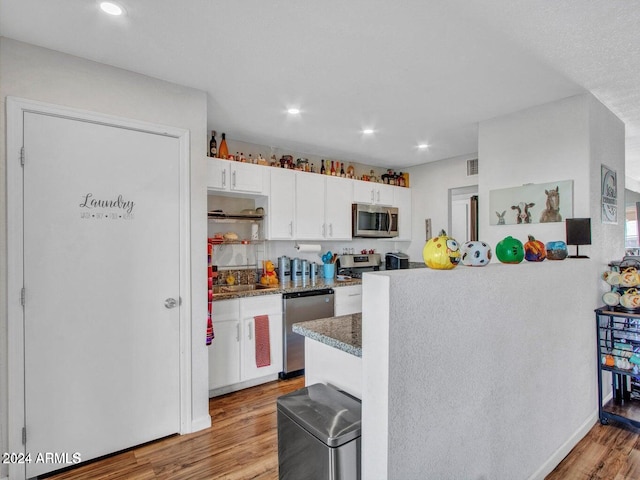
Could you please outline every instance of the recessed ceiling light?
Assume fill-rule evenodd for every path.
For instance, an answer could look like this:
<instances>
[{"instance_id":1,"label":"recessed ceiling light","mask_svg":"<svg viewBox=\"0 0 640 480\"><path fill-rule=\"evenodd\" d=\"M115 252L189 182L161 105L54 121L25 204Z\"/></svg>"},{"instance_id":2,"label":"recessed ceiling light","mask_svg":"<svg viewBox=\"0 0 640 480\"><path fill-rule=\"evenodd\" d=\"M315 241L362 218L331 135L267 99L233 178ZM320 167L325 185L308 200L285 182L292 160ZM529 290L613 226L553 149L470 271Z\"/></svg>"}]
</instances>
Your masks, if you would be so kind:
<instances>
[{"instance_id":1,"label":"recessed ceiling light","mask_svg":"<svg viewBox=\"0 0 640 480\"><path fill-rule=\"evenodd\" d=\"M287 110L288 113L292 115L296 115L300 113L300 109L298 108L292 107Z\"/></svg>"},{"instance_id":2,"label":"recessed ceiling light","mask_svg":"<svg viewBox=\"0 0 640 480\"><path fill-rule=\"evenodd\" d=\"M116 16L122 15L124 11L123 8L115 3L111 2L101 2L100 4L100 8L106 13Z\"/></svg>"},{"instance_id":3,"label":"recessed ceiling light","mask_svg":"<svg viewBox=\"0 0 640 480\"><path fill-rule=\"evenodd\" d=\"M374 133L374 130L370 128L365 128L367 129L363 129L362 133L366 135L370 135Z\"/></svg>"},{"instance_id":4,"label":"recessed ceiling light","mask_svg":"<svg viewBox=\"0 0 640 480\"><path fill-rule=\"evenodd\" d=\"M430 146L427 144L423 143L418 145L418 149L424 150L428 148Z\"/></svg>"}]
</instances>

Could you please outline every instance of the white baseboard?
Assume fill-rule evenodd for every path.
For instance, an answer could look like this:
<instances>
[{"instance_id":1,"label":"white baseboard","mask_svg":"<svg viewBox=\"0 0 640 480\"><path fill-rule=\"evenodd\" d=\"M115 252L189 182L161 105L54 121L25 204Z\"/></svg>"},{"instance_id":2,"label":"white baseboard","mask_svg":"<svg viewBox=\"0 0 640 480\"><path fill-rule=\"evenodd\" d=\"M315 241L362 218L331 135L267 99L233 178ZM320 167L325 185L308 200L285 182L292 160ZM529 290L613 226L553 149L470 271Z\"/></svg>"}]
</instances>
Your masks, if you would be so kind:
<instances>
[{"instance_id":1,"label":"white baseboard","mask_svg":"<svg viewBox=\"0 0 640 480\"><path fill-rule=\"evenodd\" d=\"M278 374L273 374L266 376L235 384L222 387L215 389L210 390L209 393L210 398L241 390L247 388L255 386L272 381L279 379Z\"/></svg>"},{"instance_id":2,"label":"white baseboard","mask_svg":"<svg viewBox=\"0 0 640 480\"><path fill-rule=\"evenodd\" d=\"M528 480L542 480L557 467L557 466L569 453L581 439L583 439L598 420L598 412L596 409L587 419L561 447L545 462L541 466Z\"/></svg>"},{"instance_id":3,"label":"white baseboard","mask_svg":"<svg viewBox=\"0 0 640 480\"><path fill-rule=\"evenodd\" d=\"M192 427L190 434L191 433L206 429L210 427L211 427L211 419L210 415L206 415L201 417L193 420L191 425Z\"/></svg>"}]
</instances>

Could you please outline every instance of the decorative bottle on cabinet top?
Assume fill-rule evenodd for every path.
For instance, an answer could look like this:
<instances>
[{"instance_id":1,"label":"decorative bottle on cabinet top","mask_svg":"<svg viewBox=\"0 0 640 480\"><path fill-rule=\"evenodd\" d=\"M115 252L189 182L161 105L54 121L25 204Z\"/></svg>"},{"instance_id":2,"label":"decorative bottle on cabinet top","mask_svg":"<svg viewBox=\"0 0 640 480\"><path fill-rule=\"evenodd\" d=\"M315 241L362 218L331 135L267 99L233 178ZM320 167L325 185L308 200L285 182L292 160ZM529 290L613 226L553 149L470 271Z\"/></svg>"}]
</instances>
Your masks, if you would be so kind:
<instances>
[{"instance_id":1,"label":"decorative bottle on cabinet top","mask_svg":"<svg viewBox=\"0 0 640 480\"><path fill-rule=\"evenodd\" d=\"M212 157L217 157L217 143L215 137L216 133L217 132L213 131L211 133L211 137L209 149L209 156Z\"/></svg>"},{"instance_id":2,"label":"decorative bottle on cabinet top","mask_svg":"<svg viewBox=\"0 0 640 480\"><path fill-rule=\"evenodd\" d=\"M222 132L222 140L221 140L219 148L218 153L219 158L227 159L229 154L227 145L226 140L226 134Z\"/></svg>"}]
</instances>

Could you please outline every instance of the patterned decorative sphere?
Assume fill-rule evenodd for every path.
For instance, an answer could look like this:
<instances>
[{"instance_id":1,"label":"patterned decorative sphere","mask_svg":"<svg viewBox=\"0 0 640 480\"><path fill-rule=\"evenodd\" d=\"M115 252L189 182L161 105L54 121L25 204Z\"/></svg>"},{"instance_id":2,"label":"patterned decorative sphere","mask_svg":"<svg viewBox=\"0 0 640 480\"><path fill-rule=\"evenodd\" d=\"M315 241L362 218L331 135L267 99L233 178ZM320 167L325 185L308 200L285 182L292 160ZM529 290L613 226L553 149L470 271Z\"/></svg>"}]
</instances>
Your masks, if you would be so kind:
<instances>
[{"instance_id":1,"label":"patterned decorative sphere","mask_svg":"<svg viewBox=\"0 0 640 480\"><path fill-rule=\"evenodd\" d=\"M511 263L516 264L521 262L524 258L524 247L521 241L510 236L507 236L496 245L496 255L501 263Z\"/></svg>"},{"instance_id":2,"label":"patterned decorative sphere","mask_svg":"<svg viewBox=\"0 0 640 480\"><path fill-rule=\"evenodd\" d=\"M492 256L492 251L490 247L487 243L480 241L469 241L464 244L461 249L461 263L467 266L485 266L490 263Z\"/></svg>"},{"instance_id":3,"label":"patterned decorative sphere","mask_svg":"<svg viewBox=\"0 0 640 480\"><path fill-rule=\"evenodd\" d=\"M439 236L429 239L423 249L423 258L427 267L434 269L452 269L456 267L460 261L460 250L459 245L455 239L447 236L443 229Z\"/></svg>"}]
</instances>

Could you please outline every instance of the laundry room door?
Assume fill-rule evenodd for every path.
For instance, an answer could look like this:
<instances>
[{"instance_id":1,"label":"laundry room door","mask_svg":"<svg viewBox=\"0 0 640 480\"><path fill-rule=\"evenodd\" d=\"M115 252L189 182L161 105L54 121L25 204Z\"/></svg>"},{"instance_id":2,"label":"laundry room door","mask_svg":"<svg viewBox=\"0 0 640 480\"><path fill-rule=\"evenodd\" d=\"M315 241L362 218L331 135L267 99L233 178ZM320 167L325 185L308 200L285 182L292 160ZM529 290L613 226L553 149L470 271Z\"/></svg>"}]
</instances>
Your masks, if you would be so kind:
<instances>
[{"instance_id":1,"label":"laundry room door","mask_svg":"<svg viewBox=\"0 0 640 480\"><path fill-rule=\"evenodd\" d=\"M24 349L26 454L31 457L26 466L26 477L31 477L156 439L180 431L180 211L179 138L116 126L45 114L24 112L23 224L24 228Z\"/></svg>"}]
</instances>

